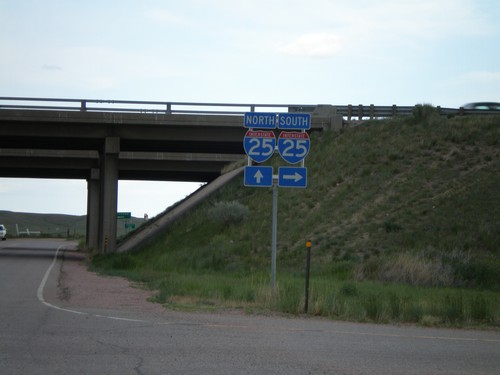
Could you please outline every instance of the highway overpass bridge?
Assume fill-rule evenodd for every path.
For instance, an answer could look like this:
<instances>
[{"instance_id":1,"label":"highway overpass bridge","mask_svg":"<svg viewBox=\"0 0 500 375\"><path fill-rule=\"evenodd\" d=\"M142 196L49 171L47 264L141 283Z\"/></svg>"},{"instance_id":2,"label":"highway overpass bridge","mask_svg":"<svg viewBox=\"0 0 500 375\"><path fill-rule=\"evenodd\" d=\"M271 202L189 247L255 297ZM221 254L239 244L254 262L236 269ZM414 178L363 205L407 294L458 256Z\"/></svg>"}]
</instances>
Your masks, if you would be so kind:
<instances>
[{"instance_id":1,"label":"highway overpass bridge","mask_svg":"<svg viewBox=\"0 0 500 375\"><path fill-rule=\"evenodd\" d=\"M0 97L0 177L52 178L57 179L85 179L88 185L87 210L87 246L102 252L114 252L116 248L116 219L118 188L118 180L153 180L210 182L219 176L224 166L242 158L244 154L242 143L246 130L243 126L243 113L248 112L312 112L311 123L312 131L342 127L343 120L386 117L412 114L414 107L361 105L334 106L330 105L260 104L226 104L106 100ZM442 108L436 108L443 115L489 114L488 111Z\"/></svg>"},{"instance_id":2,"label":"highway overpass bridge","mask_svg":"<svg viewBox=\"0 0 500 375\"><path fill-rule=\"evenodd\" d=\"M188 103L173 103L25 98L0 98L0 177L52 178L57 179L85 179L88 185L87 208L87 246L102 252L115 252L116 240L118 180L153 180L210 182L219 176L225 165L243 158L244 154L242 143L246 130L243 126L243 113L252 111L287 112L291 106ZM319 129L338 125L338 116L334 118L328 105L327 110L312 118L312 129Z\"/></svg>"}]
</instances>

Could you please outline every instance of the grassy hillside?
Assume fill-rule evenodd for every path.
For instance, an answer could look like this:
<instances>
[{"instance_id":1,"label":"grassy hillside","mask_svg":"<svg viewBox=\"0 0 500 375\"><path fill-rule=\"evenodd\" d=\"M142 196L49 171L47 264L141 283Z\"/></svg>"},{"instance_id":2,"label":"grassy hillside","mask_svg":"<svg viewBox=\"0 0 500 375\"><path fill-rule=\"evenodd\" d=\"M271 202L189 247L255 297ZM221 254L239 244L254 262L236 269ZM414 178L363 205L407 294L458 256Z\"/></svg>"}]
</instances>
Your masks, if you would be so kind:
<instances>
[{"instance_id":1,"label":"grassy hillside","mask_svg":"<svg viewBox=\"0 0 500 375\"><path fill-rule=\"evenodd\" d=\"M309 181L306 189L279 189L278 237L278 277L303 274L306 239L313 242L312 274L336 280L391 282L417 286L468 287L499 291L500 287L500 188L500 117L439 117L431 107L423 106L416 111L413 117L366 122L339 132L316 132L311 135L311 150L306 160ZM242 180L237 179L184 219L174 225L152 246L136 254L96 258L95 266L125 270L138 279L159 278L166 273L229 274L244 277L268 272L270 265L272 189L243 187ZM272 161L273 165L284 164L277 155Z\"/></svg>"},{"instance_id":2,"label":"grassy hillside","mask_svg":"<svg viewBox=\"0 0 500 375\"><path fill-rule=\"evenodd\" d=\"M357 271L356 277L383 278L392 276L379 273L387 260L399 268L405 260L411 262L408 266L437 268L436 276L443 279L429 282L445 284L470 281L488 287L481 279L469 280L466 274L456 280L447 279L453 265L484 267L495 275L499 271L500 217L500 120L496 118L460 118L444 119L431 116L423 121L404 119L368 122L340 133L330 132L312 134L311 151L307 158L309 181L307 189L280 189L278 215L278 259L280 268L301 269L303 262L304 243L308 239L313 240L313 265L322 272ZM153 257L166 258L168 268L209 268L252 271L268 265L271 233L272 189L245 188L238 179L183 221L178 223L153 247L143 251ZM235 201L248 208L249 212L244 221L237 223L209 218L214 203Z\"/></svg>"}]
</instances>

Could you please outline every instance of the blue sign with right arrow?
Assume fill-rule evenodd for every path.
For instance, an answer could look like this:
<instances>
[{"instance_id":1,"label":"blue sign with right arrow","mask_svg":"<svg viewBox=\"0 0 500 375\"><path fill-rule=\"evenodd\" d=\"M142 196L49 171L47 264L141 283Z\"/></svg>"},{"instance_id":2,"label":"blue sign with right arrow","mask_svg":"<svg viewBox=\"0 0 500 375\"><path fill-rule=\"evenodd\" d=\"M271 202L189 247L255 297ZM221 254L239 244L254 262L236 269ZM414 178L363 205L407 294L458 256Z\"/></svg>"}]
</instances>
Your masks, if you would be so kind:
<instances>
[{"instance_id":1,"label":"blue sign with right arrow","mask_svg":"<svg viewBox=\"0 0 500 375\"><path fill-rule=\"evenodd\" d=\"M278 186L280 187L301 188L305 188L307 185L307 168L303 167L278 167Z\"/></svg>"}]
</instances>

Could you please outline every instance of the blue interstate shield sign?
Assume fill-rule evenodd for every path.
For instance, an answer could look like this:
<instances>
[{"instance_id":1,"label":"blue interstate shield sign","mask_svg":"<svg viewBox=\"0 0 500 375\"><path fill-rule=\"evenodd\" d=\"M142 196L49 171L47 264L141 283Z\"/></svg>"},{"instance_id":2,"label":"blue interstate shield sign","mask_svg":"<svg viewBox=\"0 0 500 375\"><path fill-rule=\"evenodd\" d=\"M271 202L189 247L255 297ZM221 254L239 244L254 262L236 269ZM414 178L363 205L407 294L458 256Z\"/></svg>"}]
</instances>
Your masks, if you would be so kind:
<instances>
[{"instance_id":1,"label":"blue interstate shield sign","mask_svg":"<svg viewBox=\"0 0 500 375\"><path fill-rule=\"evenodd\" d=\"M251 159L258 163L262 163L268 159L274 154L276 143L276 139L273 131L259 130L248 130L245 135L243 142L243 146L246 153Z\"/></svg>"},{"instance_id":2,"label":"blue interstate shield sign","mask_svg":"<svg viewBox=\"0 0 500 375\"><path fill-rule=\"evenodd\" d=\"M310 147L310 140L308 134L305 132L290 132L284 131L279 135L278 142L278 150L280 154L284 160L291 164L295 164L301 161L305 158L309 151Z\"/></svg>"}]
</instances>

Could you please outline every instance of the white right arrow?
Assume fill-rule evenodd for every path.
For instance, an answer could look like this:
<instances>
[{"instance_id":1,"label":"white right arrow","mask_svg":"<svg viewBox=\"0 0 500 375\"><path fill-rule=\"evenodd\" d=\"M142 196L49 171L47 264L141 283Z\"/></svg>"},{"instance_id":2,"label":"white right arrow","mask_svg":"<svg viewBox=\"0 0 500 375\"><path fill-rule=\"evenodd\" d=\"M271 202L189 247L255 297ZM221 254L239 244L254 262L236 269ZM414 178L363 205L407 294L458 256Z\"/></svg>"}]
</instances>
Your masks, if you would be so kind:
<instances>
[{"instance_id":1,"label":"white right arrow","mask_svg":"<svg viewBox=\"0 0 500 375\"><path fill-rule=\"evenodd\" d=\"M297 172L296 172L292 175L288 175L284 174L283 177L283 179L288 180L294 180L296 182L300 181L303 177L302 175Z\"/></svg>"},{"instance_id":2,"label":"white right arrow","mask_svg":"<svg viewBox=\"0 0 500 375\"><path fill-rule=\"evenodd\" d=\"M257 183L260 184L261 180L263 177L263 175L261 171L259 170L257 170L256 174L255 172L254 178L255 178Z\"/></svg>"}]
</instances>

